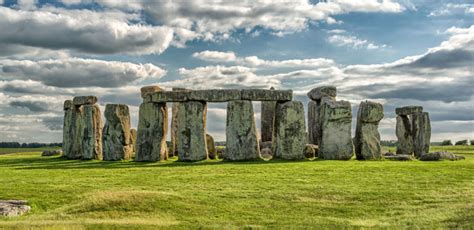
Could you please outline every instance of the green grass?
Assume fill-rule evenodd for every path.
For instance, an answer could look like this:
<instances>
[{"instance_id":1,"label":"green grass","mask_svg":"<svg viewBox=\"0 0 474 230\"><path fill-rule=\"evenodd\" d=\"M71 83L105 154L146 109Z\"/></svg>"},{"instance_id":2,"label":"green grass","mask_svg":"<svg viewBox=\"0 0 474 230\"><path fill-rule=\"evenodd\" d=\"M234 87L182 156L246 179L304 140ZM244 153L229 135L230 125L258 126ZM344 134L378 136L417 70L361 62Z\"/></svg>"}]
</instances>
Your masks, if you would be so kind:
<instances>
[{"instance_id":1,"label":"green grass","mask_svg":"<svg viewBox=\"0 0 474 230\"><path fill-rule=\"evenodd\" d=\"M195 163L165 162L153 163L84 161L67 160L57 157L41 157L39 152L0 155L0 199L27 199L33 207L32 212L24 216L13 218L0 217L0 228L48 228L57 229L92 228L179 228L291 228L421 228L425 229L444 228L474 228L474 146L448 147L448 150L465 156L467 160L459 161L425 162L416 161L408 162L383 161L379 162L347 161L281 161L226 163L215 161ZM443 147L433 147L436 152Z\"/></svg>"},{"instance_id":2,"label":"green grass","mask_svg":"<svg viewBox=\"0 0 474 230\"><path fill-rule=\"evenodd\" d=\"M41 152L44 150L53 150L62 149L59 147L42 147L40 148L0 148L0 155L3 154L17 153L28 152Z\"/></svg>"}]
</instances>

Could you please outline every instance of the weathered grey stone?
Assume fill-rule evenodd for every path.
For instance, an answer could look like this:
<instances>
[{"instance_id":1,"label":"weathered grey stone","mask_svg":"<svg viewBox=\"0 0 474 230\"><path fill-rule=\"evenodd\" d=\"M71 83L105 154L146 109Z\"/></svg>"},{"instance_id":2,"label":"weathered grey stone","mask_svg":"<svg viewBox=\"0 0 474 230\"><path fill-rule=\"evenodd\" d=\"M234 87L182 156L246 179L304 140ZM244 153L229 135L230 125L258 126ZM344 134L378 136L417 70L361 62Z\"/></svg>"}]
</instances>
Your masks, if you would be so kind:
<instances>
[{"instance_id":1,"label":"weathered grey stone","mask_svg":"<svg viewBox=\"0 0 474 230\"><path fill-rule=\"evenodd\" d=\"M73 116L74 110L74 106L72 102L72 100L66 100L64 103L64 109L63 130L63 142L62 146L64 153L64 157L69 158L72 154L72 147L74 136L73 138L74 132L73 125L74 121Z\"/></svg>"},{"instance_id":2,"label":"weathered grey stone","mask_svg":"<svg viewBox=\"0 0 474 230\"><path fill-rule=\"evenodd\" d=\"M83 106L75 106L71 109L65 111L65 116L64 135L63 133L64 142L63 146L64 156L68 159L81 159L83 154L83 141L84 129L85 125L84 112Z\"/></svg>"},{"instance_id":3,"label":"weathered grey stone","mask_svg":"<svg viewBox=\"0 0 474 230\"><path fill-rule=\"evenodd\" d=\"M211 90L193 90L188 93L187 100L194 101L219 102L225 102L235 100L240 100L241 95L241 91L237 89L213 89Z\"/></svg>"},{"instance_id":4,"label":"weathered grey stone","mask_svg":"<svg viewBox=\"0 0 474 230\"><path fill-rule=\"evenodd\" d=\"M291 101L293 97L293 93L292 90L278 90L256 89L242 89L241 94L241 100L262 101Z\"/></svg>"},{"instance_id":5,"label":"weathered grey stone","mask_svg":"<svg viewBox=\"0 0 474 230\"><path fill-rule=\"evenodd\" d=\"M382 160L382 154L380 142L380 134L378 130L378 126L380 121L384 116L382 104L368 101L360 103L358 112L356 129L354 141L355 152L358 160Z\"/></svg>"},{"instance_id":6,"label":"weathered grey stone","mask_svg":"<svg viewBox=\"0 0 474 230\"><path fill-rule=\"evenodd\" d=\"M210 134L206 134L206 142L208 154L209 159L216 159L217 157L217 153L215 145L214 139Z\"/></svg>"},{"instance_id":7,"label":"weathered grey stone","mask_svg":"<svg viewBox=\"0 0 474 230\"><path fill-rule=\"evenodd\" d=\"M132 146L130 140L130 115L128 106L123 104L107 104L105 110L104 114L106 119L106 123L103 132L103 160L109 161L122 160L127 160L131 158L132 150Z\"/></svg>"},{"instance_id":8,"label":"weathered grey stone","mask_svg":"<svg viewBox=\"0 0 474 230\"><path fill-rule=\"evenodd\" d=\"M167 151L166 137L168 124L168 116L166 103L143 102L140 106L139 111L139 120L137 134L135 161L155 161L166 160L168 156Z\"/></svg>"},{"instance_id":9,"label":"weathered grey stone","mask_svg":"<svg viewBox=\"0 0 474 230\"><path fill-rule=\"evenodd\" d=\"M64 111L71 109L75 108L74 107L74 105L72 101L73 100L65 100L64 103L63 107Z\"/></svg>"},{"instance_id":10,"label":"weathered grey stone","mask_svg":"<svg viewBox=\"0 0 474 230\"><path fill-rule=\"evenodd\" d=\"M310 100L308 103L308 142L312 144L318 145L319 143L318 142L321 130L319 115L319 103L315 101Z\"/></svg>"},{"instance_id":11,"label":"weathered grey stone","mask_svg":"<svg viewBox=\"0 0 474 230\"><path fill-rule=\"evenodd\" d=\"M130 142L132 146L132 152L135 153L136 153L136 144L137 134L137 130L135 129L131 129L130 132Z\"/></svg>"},{"instance_id":12,"label":"weathered grey stone","mask_svg":"<svg viewBox=\"0 0 474 230\"><path fill-rule=\"evenodd\" d=\"M276 101L262 101L261 104L261 140L264 142L268 141L272 141L273 132L274 126L274 122L276 105Z\"/></svg>"},{"instance_id":13,"label":"weathered grey stone","mask_svg":"<svg viewBox=\"0 0 474 230\"><path fill-rule=\"evenodd\" d=\"M179 102L173 102L172 104L172 108L171 127L171 143L169 155L172 156L176 156L178 155L177 146L177 141L176 143L177 137L177 126L178 122L177 118L179 107ZM188 89L182 88L172 88L173 91L185 91Z\"/></svg>"},{"instance_id":14,"label":"weathered grey stone","mask_svg":"<svg viewBox=\"0 0 474 230\"><path fill-rule=\"evenodd\" d=\"M334 101L337 95L337 90L335 86L322 86L312 89L309 93L308 91L307 96L312 100L319 101L324 97L331 97Z\"/></svg>"},{"instance_id":15,"label":"weathered grey stone","mask_svg":"<svg viewBox=\"0 0 474 230\"><path fill-rule=\"evenodd\" d=\"M60 150L44 150L41 155L42 156L58 156L62 155L62 151Z\"/></svg>"},{"instance_id":16,"label":"weathered grey stone","mask_svg":"<svg viewBox=\"0 0 474 230\"><path fill-rule=\"evenodd\" d=\"M418 157L425 153L428 153L429 151L431 132L431 128L429 116L428 112L421 112L423 113L418 113L410 115L409 118L411 118L413 131L412 130L414 151L415 157Z\"/></svg>"},{"instance_id":17,"label":"weathered grey stone","mask_svg":"<svg viewBox=\"0 0 474 230\"><path fill-rule=\"evenodd\" d=\"M146 98L150 97L150 95L156 92L159 92L164 90L160 87L155 85L151 86L145 86L141 88L141 96L142 98Z\"/></svg>"},{"instance_id":18,"label":"weathered grey stone","mask_svg":"<svg viewBox=\"0 0 474 230\"><path fill-rule=\"evenodd\" d=\"M207 105L205 102L195 101L180 102L180 107L178 111L178 130L177 139L178 159L181 161L198 161L207 159L207 151L205 135L205 122L207 109Z\"/></svg>"},{"instance_id":19,"label":"weathered grey stone","mask_svg":"<svg viewBox=\"0 0 474 230\"><path fill-rule=\"evenodd\" d=\"M23 200L0 200L0 216L14 217L23 215L27 213L31 210L31 207L29 206L27 201Z\"/></svg>"},{"instance_id":20,"label":"weathered grey stone","mask_svg":"<svg viewBox=\"0 0 474 230\"><path fill-rule=\"evenodd\" d=\"M396 118L396 134L398 141L397 148L397 152L396 150L397 155L401 154L406 155L412 155L414 151L412 132L412 125L407 115L398 115Z\"/></svg>"},{"instance_id":21,"label":"weathered grey stone","mask_svg":"<svg viewBox=\"0 0 474 230\"><path fill-rule=\"evenodd\" d=\"M103 156L102 149L102 129L103 127L101 114L99 106L96 104L92 105L83 105L83 113L84 111L83 120L84 118L83 126L84 130L82 138L82 146L83 148L82 159L87 160L93 159L102 160Z\"/></svg>"},{"instance_id":22,"label":"weathered grey stone","mask_svg":"<svg viewBox=\"0 0 474 230\"><path fill-rule=\"evenodd\" d=\"M261 142L260 140L259 145L260 149L266 148L270 148L271 149L272 147L272 143L273 145L272 141L267 141Z\"/></svg>"},{"instance_id":23,"label":"weathered grey stone","mask_svg":"<svg viewBox=\"0 0 474 230\"><path fill-rule=\"evenodd\" d=\"M323 99L321 103L320 116L322 133L319 142L319 158L330 160L349 160L353 155L353 145L351 135L351 129L352 115L350 102L344 101L336 101L329 99Z\"/></svg>"},{"instance_id":24,"label":"weathered grey stone","mask_svg":"<svg viewBox=\"0 0 474 230\"><path fill-rule=\"evenodd\" d=\"M239 101L232 101L228 102L227 109L226 134L226 152L224 160L230 160L234 161L245 160L251 160L258 159L260 155L260 151L257 137L256 128L253 110L252 102L247 100L241 100Z\"/></svg>"},{"instance_id":25,"label":"weathered grey stone","mask_svg":"<svg viewBox=\"0 0 474 230\"><path fill-rule=\"evenodd\" d=\"M395 155L385 156L383 157L387 160L402 161L410 161L414 159L414 157L410 154L411 155L405 154L397 154Z\"/></svg>"},{"instance_id":26,"label":"weathered grey stone","mask_svg":"<svg viewBox=\"0 0 474 230\"><path fill-rule=\"evenodd\" d=\"M184 90L182 91L163 91L152 93L148 101L145 97L143 102L153 102L157 103L174 102L183 102L188 100L188 97L191 90Z\"/></svg>"},{"instance_id":27,"label":"weathered grey stone","mask_svg":"<svg viewBox=\"0 0 474 230\"><path fill-rule=\"evenodd\" d=\"M423 112L423 107L419 106L406 106L404 107L396 108L395 112L396 112L397 115L409 115L417 113L419 113Z\"/></svg>"},{"instance_id":28,"label":"weathered grey stone","mask_svg":"<svg viewBox=\"0 0 474 230\"><path fill-rule=\"evenodd\" d=\"M73 98L73 104L77 106L78 105L92 105L96 103L98 99L97 98L96 96L78 96Z\"/></svg>"},{"instance_id":29,"label":"weathered grey stone","mask_svg":"<svg viewBox=\"0 0 474 230\"><path fill-rule=\"evenodd\" d=\"M218 155L216 155L218 159L222 159L224 157L225 153L225 146L218 146L216 149L216 154Z\"/></svg>"},{"instance_id":30,"label":"weathered grey stone","mask_svg":"<svg viewBox=\"0 0 474 230\"><path fill-rule=\"evenodd\" d=\"M278 103L277 104L275 119L275 128L273 140L274 144L273 149L274 156L277 158L286 159L304 159L304 149L306 145L305 123L303 103L299 101L288 101L290 102Z\"/></svg>"},{"instance_id":31,"label":"weathered grey stone","mask_svg":"<svg viewBox=\"0 0 474 230\"><path fill-rule=\"evenodd\" d=\"M261 151L261 158L264 160L269 160L273 158L273 153L271 149L269 148L263 148Z\"/></svg>"},{"instance_id":32,"label":"weathered grey stone","mask_svg":"<svg viewBox=\"0 0 474 230\"><path fill-rule=\"evenodd\" d=\"M307 144L304 151L304 154L306 158L312 158L317 157L318 147L317 145L311 144Z\"/></svg>"},{"instance_id":33,"label":"weathered grey stone","mask_svg":"<svg viewBox=\"0 0 474 230\"><path fill-rule=\"evenodd\" d=\"M431 153L426 153L422 154L419 158L420 161L430 161L449 160L453 161L456 160L461 160L465 158L461 156L456 156L455 154L448 152L433 152Z\"/></svg>"}]
</instances>

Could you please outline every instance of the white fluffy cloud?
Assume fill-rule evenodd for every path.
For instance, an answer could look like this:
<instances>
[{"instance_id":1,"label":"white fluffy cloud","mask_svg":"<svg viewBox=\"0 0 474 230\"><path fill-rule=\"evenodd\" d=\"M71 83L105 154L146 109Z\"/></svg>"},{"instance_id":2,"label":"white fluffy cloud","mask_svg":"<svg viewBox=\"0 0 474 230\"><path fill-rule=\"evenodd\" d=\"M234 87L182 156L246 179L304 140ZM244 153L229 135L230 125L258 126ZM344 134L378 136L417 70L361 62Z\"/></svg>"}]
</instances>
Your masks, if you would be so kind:
<instances>
[{"instance_id":1,"label":"white fluffy cloud","mask_svg":"<svg viewBox=\"0 0 474 230\"><path fill-rule=\"evenodd\" d=\"M440 8L430 12L427 17L437 17L450 15L455 14L470 14L474 13L474 4L470 4L466 3L463 4L447 3Z\"/></svg>"},{"instance_id":2,"label":"white fluffy cloud","mask_svg":"<svg viewBox=\"0 0 474 230\"><path fill-rule=\"evenodd\" d=\"M41 82L48 86L54 86L67 88L82 87L118 87L127 85L131 83L149 78L158 79L165 75L166 71L152 64L137 64L126 62L108 61L92 59L72 58L44 60L33 61L31 60L0 60L0 78L11 80L16 79L31 80Z\"/></svg>"},{"instance_id":3,"label":"white fluffy cloud","mask_svg":"<svg viewBox=\"0 0 474 230\"><path fill-rule=\"evenodd\" d=\"M333 34L327 38L327 41L332 44L338 46L343 46L358 49L366 49L370 50L379 49L387 47L385 44L380 45L372 43L367 40L358 38L355 36L344 34Z\"/></svg>"},{"instance_id":4,"label":"white fluffy cloud","mask_svg":"<svg viewBox=\"0 0 474 230\"><path fill-rule=\"evenodd\" d=\"M112 54L116 53L139 54L159 54L168 48L173 37L173 30L165 26L154 26L139 24L133 24L132 21L140 20L139 15L125 13L117 11L98 12L89 10L71 10L49 7L44 7L38 10L33 10L13 9L6 7L0 7L0 46L17 46L36 47L57 50L63 49L96 54Z\"/></svg>"}]
</instances>

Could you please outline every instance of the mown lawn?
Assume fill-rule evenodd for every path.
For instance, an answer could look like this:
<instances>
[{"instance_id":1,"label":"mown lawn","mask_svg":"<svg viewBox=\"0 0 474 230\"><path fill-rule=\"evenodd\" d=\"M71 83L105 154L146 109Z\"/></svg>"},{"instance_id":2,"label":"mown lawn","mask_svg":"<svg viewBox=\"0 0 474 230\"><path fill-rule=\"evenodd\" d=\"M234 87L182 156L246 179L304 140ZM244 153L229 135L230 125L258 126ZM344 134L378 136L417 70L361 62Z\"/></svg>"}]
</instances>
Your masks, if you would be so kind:
<instances>
[{"instance_id":1,"label":"mown lawn","mask_svg":"<svg viewBox=\"0 0 474 230\"><path fill-rule=\"evenodd\" d=\"M304 161L292 162L284 161L225 163L218 161L211 161L196 163L181 163L172 161L157 163L80 161L65 160L58 157L40 157L40 152L19 153L0 155L0 199L27 199L33 207L32 212L25 216L14 218L0 217L0 228L28 228L35 227L56 229L91 228L107 229L124 227L135 228L226 228L371 228L474 228L474 147L449 147L448 150L465 156L467 160L459 161L427 162L401 162L383 161L379 162L343 161ZM434 147L433 150L439 150L443 147Z\"/></svg>"}]
</instances>

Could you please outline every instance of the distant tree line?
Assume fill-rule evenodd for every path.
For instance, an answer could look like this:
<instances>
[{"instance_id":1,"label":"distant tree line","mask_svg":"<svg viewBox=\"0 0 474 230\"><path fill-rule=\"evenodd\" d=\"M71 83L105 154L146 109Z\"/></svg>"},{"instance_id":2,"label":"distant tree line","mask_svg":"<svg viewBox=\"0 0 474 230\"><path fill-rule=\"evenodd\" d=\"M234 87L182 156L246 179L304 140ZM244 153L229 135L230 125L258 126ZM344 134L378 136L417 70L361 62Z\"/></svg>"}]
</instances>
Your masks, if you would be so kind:
<instances>
[{"instance_id":1,"label":"distant tree line","mask_svg":"<svg viewBox=\"0 0 474 230\"><path fill-rule=\"evenodd\" d=\"M0 148L29 148L48 147L54 147L58 146L61 147L62 145L62 143L35 143L37 142L32 143L28 143L10 142L0 142Z\"/></svg>"},{"instance_id":2,"label":"distant tree line","mask_svg":"<svg viewBox=\"0 0 474 230\"><path fill-rule=\"evenodd\" d=\"M456 146L463 145L471 145L472 143L472 141L465 139L466 140L461 140L454 143L450 140L445 140L441 142L435 142L431 144L433 145L443 146L447 146L458 145Z\"/></svg>"}]
</instances>

